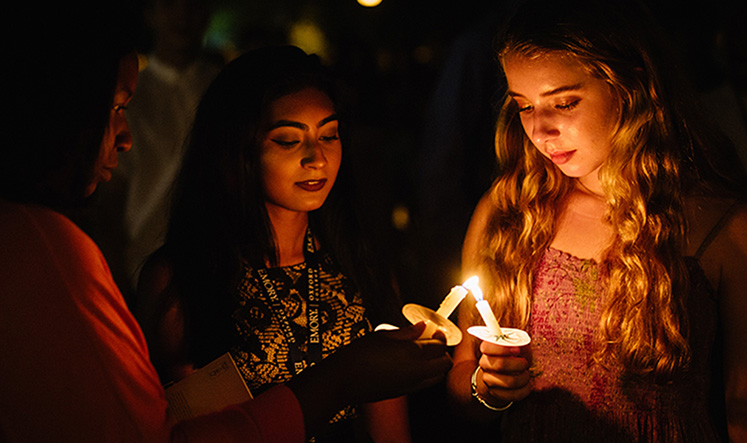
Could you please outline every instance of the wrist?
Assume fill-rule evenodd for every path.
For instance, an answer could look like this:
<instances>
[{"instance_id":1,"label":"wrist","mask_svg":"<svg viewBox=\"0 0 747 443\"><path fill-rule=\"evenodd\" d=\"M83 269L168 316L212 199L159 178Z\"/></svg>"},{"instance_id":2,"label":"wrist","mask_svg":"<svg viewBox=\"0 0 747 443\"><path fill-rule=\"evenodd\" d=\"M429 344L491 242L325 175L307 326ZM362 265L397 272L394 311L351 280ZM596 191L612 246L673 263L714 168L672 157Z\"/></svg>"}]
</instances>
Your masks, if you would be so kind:
<instances>
[{"instance_id":1,"label":"wrist","mask_svg":"<svg viewBox=\"0 0 747 443\"><path fill-rule=\"evenodd\" d=\"M513 401L511 401L506 405L501 407L497 407L487 402L479 393L477 387L477 375L479 370L482 368L478 365L472 374L471 379L471 394L481 405L490 410L495 411L501 412L506 410L513 405Z\"/></svg>"}]
</instances>

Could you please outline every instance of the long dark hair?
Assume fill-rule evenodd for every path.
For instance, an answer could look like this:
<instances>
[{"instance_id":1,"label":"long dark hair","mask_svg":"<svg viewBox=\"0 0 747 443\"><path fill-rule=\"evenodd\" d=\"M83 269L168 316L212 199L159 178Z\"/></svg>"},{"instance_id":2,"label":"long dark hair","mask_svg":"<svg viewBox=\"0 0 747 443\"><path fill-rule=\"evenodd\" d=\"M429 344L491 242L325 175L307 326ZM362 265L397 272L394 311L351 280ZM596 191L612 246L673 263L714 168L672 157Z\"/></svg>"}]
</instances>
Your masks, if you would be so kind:
<instances>
[{"instance_id":1,"label":"long dark hair","mask_svg":"<svg viewBox=\"0 0 747 443\"><path fill-rule=\"evenodd\" d=\"M226 350L234 340L230 318L233 307L236 278L244 259L253 267L265 267L265 260L276 264L275 244L262 193L258 140L259 124L269 104L276 99L307 87L313 87L325 92L336 105L344 154L336 183L323 206L309 214L309 224L325 249L360 290L374 320L381 321L395 294L388 273L381 273L353 208L353 188L349 165L350 155L343 109L339 107L335 86L317 57L291 46L258 49L242 55L229 63L208 88L197 110L182 168L176 184L165 246L156 254L165 254L172 267L172 280L185 313L185 325L189 356L198 364L203 364Z\"/></svg>"},{"instance_id":2,"label":"long dark hair","mask_svg":"<svg viewBox=\"0 0 747 443\"><path fill-rule=\"evenodd\" d=\"M132 11L117 2L107 2L84 13L69 11L69 5L59 9L53 5L28 15L29 11L8 12L10 33L16 32L6 54L6 121L0 153L0 195L9 200L42 204L58 209L65 209L83 198L97 158L113 101L120 60L135 49L135 41L127 20L132 19Z\"/></svg>"}]
</instances>

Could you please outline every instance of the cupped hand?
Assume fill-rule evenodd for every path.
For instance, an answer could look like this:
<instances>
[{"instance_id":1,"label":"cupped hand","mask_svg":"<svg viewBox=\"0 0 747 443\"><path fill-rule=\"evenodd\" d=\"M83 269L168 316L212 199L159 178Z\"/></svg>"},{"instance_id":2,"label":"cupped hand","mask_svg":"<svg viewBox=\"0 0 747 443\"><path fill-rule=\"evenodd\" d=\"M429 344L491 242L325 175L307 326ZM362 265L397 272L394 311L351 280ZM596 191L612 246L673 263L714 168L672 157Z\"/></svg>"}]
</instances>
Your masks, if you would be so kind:
<instances>
[{"instance_id":1,"label":"cupped hand","mask_svg":"<svg viewBox=\"0 0 747 443\"><path fill-rule=\"evenodd\" d=\"M341 365L345 368L346 373L343 379L349 381L347 388L355 400L362 402L376 401L399 396L433 385L441 380L451 368L452 362L443 336L430 339L418 339L424 329L424 324L421 323L396 330L373 332L338 351L334 356L344 361Z\"/></svg>"},{"instance_id":2,"label":"cupped hand","mask_svg":"<svg viewBox=\"0 0 747 443\"><path fill-rule=\"evenodd\" d=\"M510 402L520 400L528 396L532 389L531 379L529 370L530 360L528 355L529 347L506 347L483 341L480 346L481 356L478 363L481 369L477 375L477 387L479 395L492 405L499 407L504 406Z\"/></svg>"}]
</instances>

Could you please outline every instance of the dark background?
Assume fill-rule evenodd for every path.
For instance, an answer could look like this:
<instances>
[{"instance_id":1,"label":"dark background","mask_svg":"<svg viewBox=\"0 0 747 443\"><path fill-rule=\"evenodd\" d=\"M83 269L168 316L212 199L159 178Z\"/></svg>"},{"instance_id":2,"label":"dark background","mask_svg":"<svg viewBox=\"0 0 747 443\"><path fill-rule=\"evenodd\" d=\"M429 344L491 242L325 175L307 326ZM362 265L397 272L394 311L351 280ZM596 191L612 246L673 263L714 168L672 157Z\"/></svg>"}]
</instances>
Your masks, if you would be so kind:
<instances>
[{"instance_id":1,"label":"dark background","mask_svg":"<svg viewBox=\"0 0 747 443\"><path fill-rule=\"evenodd\" d=\"M374 9L358 5L355 0L265 1L226 0L215 3L214 21L207 34L207 42L226 51L226 44L234 51L265 44L294 43L313 53L302 41L290 40L288 36L295 22L315 23L327 43L322 58L348 88L360 195L367 217L375 222L398 275L404 302L415 302L435 308L452 285L460 283L459 258L461 242L474 204L489 184L492 171L493 107L499 100L502 85L490 46L492 38L510 8L510 0L467 0L434 2L422 0L384 0ZM747 110L747 2L699 1L684 2L650 1L649 6L673 39L682 70L691 81L711 115L739 147L743 163L747 164ZM463 423L448 411L444 385L440 385L410 397L414 440L432 442L485 440L491 429ZM393 213L408 214L408 219L393 224Z\"/></svg>"},{"instance_id":2,"label":"dark background","mask_svg":"<svg viewBox=\"0 0 747 443\"><path fill-rule=\"evenodd\" d=\"M435 309L450 287L461 282L459 251L472 208L489 185L493 167L492 136L495 103L499 101L502 83L491 49L491 40L514 0L467 0L434 2L422 0L383 0L379 6L367 9L353 0L211 0L212 19L206 35L206 46L229 60L243 51L263 45L291 43L318 54L344 86L351 125L359 198L367 219L373 223L398 277L404 302L415 302ZM721 0L693 2L649 1L650 7L671 36L682 72L690 79L712 119L723 128L739 148L742 162L747 163L747 2ZM411 397L413 433L416 441L463 441L482 438L486 429L462 423L449 412L443 384ZM293 39L293 29L313 26L326 44L316 47L307 39ZM140 50L145 55L151 47L146 24L135 21L140 33Z\"/></svg>"},{"instance_id":3,"label":"dark background","mask_svg":"<svg viewBox=\"0 0 747 443\"><path fill-rule=\"evenodd\" d=\"M494 32L505 17L513 0L468 0L437 2L422 0L383 0L380 5L369 9L352 0L276 0L272 1L212 0L213 18L205 39L208 46L228 56L264 44L294 43L311 52L315 51L308 41L291 39L292 29L299 23L314 24L327 43L320 55L347 88L358 169L358 184L369 218L376 221L399 275L405 301L416 301L434 308L452 285L459 283L458 260L459 248L473 205L489 183L492 165L492 107L500 95L500 78L489 47ZM747 2L730 2L725 0L681 2L654 0L647 2L676 45L682 69L691 80L713 117L740 147L743 160L747 164L747 114L745 107L747 84ZM393 212L410 216L396 227L392 222ZM434 103L442 103L438 113Z\"/></svg>"}]
</instances>

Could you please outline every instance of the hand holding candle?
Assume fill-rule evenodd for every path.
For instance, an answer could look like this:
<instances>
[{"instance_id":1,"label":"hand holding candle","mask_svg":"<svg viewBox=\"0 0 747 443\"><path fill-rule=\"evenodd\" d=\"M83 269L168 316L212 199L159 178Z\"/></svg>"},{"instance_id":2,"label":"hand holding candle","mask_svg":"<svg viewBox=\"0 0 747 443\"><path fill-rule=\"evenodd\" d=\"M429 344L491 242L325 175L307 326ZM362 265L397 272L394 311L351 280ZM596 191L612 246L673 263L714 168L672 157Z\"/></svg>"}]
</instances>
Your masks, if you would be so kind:
<instances>
[{"instance_id":1,"label":"hand holding candle","mask_svg":"<svg viewBox=\"0 0 747 443\"><path fill-rule=\"evenodd\" d=\"M421 337L426 338L433 337L436 332L440 331L445 337L447 346L453 346L459 343L462 338L462 333L458 326L451 322L448 318L465 297L469 290L462 286L454 286L441 303L437 311L434 311L426 307L416 304L407 304L402 308L402 312L406 319L413 324L417 323L421 321L425 322L426 328ZM396 328L389 325L378 325L376 330Z\"/></svg>"},{"instance_id":2,"label":"hand holding candle","mask_svg":"<svg viewBox=\"0 0 747 443\"><path fill-rule=\"evenodd\" d=\"M475 326L468 328L468 332L481 340L504 346L523 346L530 343L531 340L528 334L523 330L511 328L501 328L487 300L484 300L483 294L479 284L479 280L476 275L467 280L463 285L470 291L477 302L476 307L480 313L482 318L486 325L485 327L479 326Z\"/></svg>"}]
</instances>

